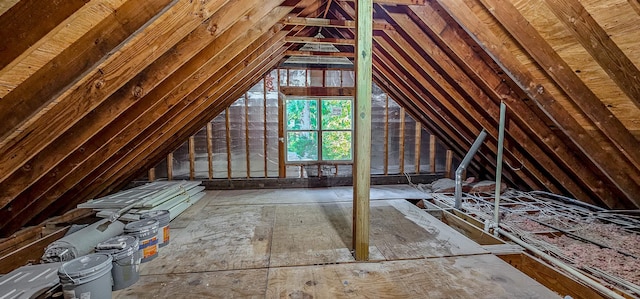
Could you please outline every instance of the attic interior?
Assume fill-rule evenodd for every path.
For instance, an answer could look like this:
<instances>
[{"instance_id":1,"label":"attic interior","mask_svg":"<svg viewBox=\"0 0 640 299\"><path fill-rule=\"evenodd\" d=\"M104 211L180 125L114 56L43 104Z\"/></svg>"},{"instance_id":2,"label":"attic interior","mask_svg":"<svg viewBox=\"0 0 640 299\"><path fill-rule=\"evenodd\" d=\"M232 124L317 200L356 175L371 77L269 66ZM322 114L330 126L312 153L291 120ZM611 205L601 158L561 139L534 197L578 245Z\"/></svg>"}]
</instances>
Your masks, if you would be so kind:
<instances>
[{"instance_id":1,"label":"attic interior","mask_svg":"<svg viewBox=\"0 0 640 299\"><path fill-rule=\"evenodd\" d=\"M0 2L0 225L0 273L13 273L28 264L38 264L46 248L78 225L137 213L116 213L98 204L130 194L154 194L146 188L158 187L157 206L182 213L171 217L171 242L159 250L157 259L140 264L139 282L110 294L117 298L168 296L186 297L353 298L369 297L494 298L569 297L574 298L639 298L640 278L637 273L640 194L640 53L640 2L636 0L448 0L282 0L150 0L79 0L57 1L11 0ZM59 284L39 296L60 297ZM453 181L457 178L464 183L459 194Z\"/></svg>"}]
</instances>

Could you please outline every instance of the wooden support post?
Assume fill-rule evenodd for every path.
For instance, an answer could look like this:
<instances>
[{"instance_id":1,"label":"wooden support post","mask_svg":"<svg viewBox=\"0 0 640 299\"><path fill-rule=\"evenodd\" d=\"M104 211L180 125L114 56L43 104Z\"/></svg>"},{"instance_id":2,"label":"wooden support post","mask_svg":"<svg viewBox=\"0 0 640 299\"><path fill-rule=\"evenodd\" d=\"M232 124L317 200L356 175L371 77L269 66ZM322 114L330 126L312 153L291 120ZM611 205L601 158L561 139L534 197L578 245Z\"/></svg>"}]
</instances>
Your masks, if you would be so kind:
<instances>
[{"instance_id":1,"label":"wooden support post","mask_svg":"<svg viewBox=\"0 0 640 299\"><path fill-rule=\"evenodd\" d=\"M248 99L247 93L245 93L244 96L245 120L244 125L245 123L245 146L246 166L246 170L247 172L246 177L249 178L251 177L250 156L249 134L249 128Z\"/></svg>"},{"instance_id":2,"label":"wooden support post","mask_svg":"<svg viewBox=\"0 0 640 299\"><path fill-rule=\"evenodd\" d=\"M155 181L155 176L156 176L155 172L155 168L150 168L148 171L148 181L151 182Z\"/></svg>"},{"instance_id":3,"label":"wooden support post","mask_svg":"<svg viewBox=\"0 0 640 299\"><path fill-rule=\"evenodd\" d=\"M360 261L366 261L369 257L369 230L370 176L371 112L372 66L372 28L373 6L372 0L358 0L356 4L356 36L355 81L356 94L355 101L355 151L353 178L353 245L355 252L355 260Z\"/></svg>"},{"instance_id":4,"label":"wooden support post","mask_svg":"<svg viewBox=\"0 0 640 299\"><path fill-rule=\"evenodd\" d=\"M283 95L279 92L278 101L278 140L279 168L279 178L286 178L286 141L284 128L285 118L284 120L285 109L284 104L285 106L285 100ZM286 77L289 78L289 76Z\"/></svg>"},{"instance_id":5,"label":"wooden support post","mask_svg":"<svg viewBox=\"0 0 640 299\"><path fill-rule=\"evenodd\" d=\"M416 120L415 129L415 136L414 153L414 157L415 173L418 174L420 173L420 164L421 134L422 128L420 122Z\"/></svg>"},{"instance_id":6,"label":"wooden support post","mask_svg":"<svg viewBox=\"0 0 640 299\"><path fill-rule=\"evenodd\" d=\"M167 155L167 178L168 180L172 180L173 178L173 152L172 152Z\"/></svg>"},{"instance_id":7,"label":"wooden support post","mask_svg":"<svg viewBox=\"0 0 640 299\"><path fill-rule=\"evenodd\" d=\"M267 87L266 76L270 76L268 74L262 79L263 83L263 139L263 143L264 171L264 177L267 178L268 176L268 152L267 129ZM279 73L279 72L276 68L276 72ZM277 81L276 84L280 84ZM278 88L279 91L279 85Z\"/></svg>"},{"instance_id":8,"label":"wooden support post","mask_svg":"<svg viewBox=\"0 0 640 299\"><path fill-rule=\"evenodd\" d=\"M385 94L385 111L384 132L384 175L388 175L388 156L389 154L388 148L389 120L389 96Z\"/></svg>"},{"instance_id":9,"label":"wooden support post","mask_svg":"<svg viewBox=\"0 0 640 299\"><path fill-rule=\"evenodd\" d=\"M192 134L192 136L190 136L188 141L189 143L189 161L190 169L189 176L190 180L194 180L195 178L195 138Z\"/></svg>"},{"instance_id":10,"label":"wooden support post","mask_svg":"<svg viewBox=\"0 0 640 299\"><path fill-rule=\"evenodd\" d=\"M400 129L399 136L400 134L399 145L399 170L401 174L405 172L404 166L405 162L404 156L405 148L405 111L404 107L400 107Z\"/></svg>"},{"instance_id":11,"label":"wooden support post","mask_svg":"<svg viewBox=\"0 0 640 299\"><path fill-rule=\"evenodd\" d=\"M429 149L430 173L435 173L436 171L436 157L435 153L436 149L436 136L432 134L431 133L430 138Z\"/></svg>"},{"instance_id":12,"label":"wooden support post","mask_svg":"<svg viewBox=\"0 0 640 299\"><path fill-rule=\"evenodd\" d=\"M206 127L207 143L208 164L208 177L209 179L213 179L213 158L212 129L212 124L209 120Z\"/></svg>"},{"instance_id":13,"label":"wooden support post","mask_svg":"<svg viewBox=\"0 0 640 299\"><path fill-rule=\"evenodd\" d=\"M232 175L231 154L231 143L230 122L230 109L227 107L225 110L225 118L226 138L227 160L227 175L228 179L231 179Z\"/></svg>"},{"instance_id":14,"label":"wooden support post","mask_svg":"<svg viewBox=\"0 0 640 299\"><path fill-rule=\"evenodd\" d=\"M453 153L452 151L448 149L446 152L446 168L445 166L446 173L446 177L448 178L452 178L453 171L452 168L452 159Z\"/></svg>"}]
</instances>

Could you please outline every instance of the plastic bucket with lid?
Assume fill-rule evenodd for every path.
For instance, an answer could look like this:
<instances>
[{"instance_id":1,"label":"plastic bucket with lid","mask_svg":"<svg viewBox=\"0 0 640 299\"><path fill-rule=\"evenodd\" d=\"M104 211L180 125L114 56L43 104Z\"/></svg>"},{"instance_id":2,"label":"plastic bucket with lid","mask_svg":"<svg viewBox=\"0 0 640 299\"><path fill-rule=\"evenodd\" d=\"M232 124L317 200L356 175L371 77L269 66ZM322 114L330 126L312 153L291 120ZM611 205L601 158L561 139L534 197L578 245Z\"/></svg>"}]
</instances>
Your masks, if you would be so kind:
<instances>
[{"instance_id":1,"label":"plastic bucket with lid","mask_svg":"<svg viewBox=\"0 0 640 299\"><path fill-rule=\"evenodd\" d=\"M159 225L158 221L154 219L145 219L133 222L126 225L124 229L125 234L138 237L139 239L139 251L141 255L141 262L144 263L154 259L158 254L158 241L157 236Z\"/></svg>"},{"instance_id":2,"label":"plastic bucket with lid","mask_svg":"<svg viewBox=\"0 0 640 299\"><path fill-rule=\"evenodd\" d=\"M169 221L170 223L170 212L167 210L152 210L141 214L141 219L155 219L159 221L158 241L159 247L163 247L169 244L170 240Z\"/></svg>"},{"instance_id":3,"label":"plastic bucket with lid","mask_svg":"<svg viewBox=\"0 0 640 299\"><path fill-rule=\"evenodd\" d=\"M112 284L111 274L112 264L112 256L102 253L96 253L76 258L61 265L58 271L58 275L62 286L63 294L65 299L80 298L103 299L107 299L111 298Z\"/></svg>"},{"instance_id":4,"label":"plastic bucket with lid","mask_svg":"<svg viewBox=\"0 0 640 299\"><path fill-rule=\"evenodd\" d=\"M114 291L126 288L137 282L139 278L139 266L141 262L141 254L139 250L139 239L135 236L116 236L96 245L96 253L103 253L110 254L113 259L113 267L111 271L113 282L113 286L112 290Z\"/></svg>"}]
</instances>

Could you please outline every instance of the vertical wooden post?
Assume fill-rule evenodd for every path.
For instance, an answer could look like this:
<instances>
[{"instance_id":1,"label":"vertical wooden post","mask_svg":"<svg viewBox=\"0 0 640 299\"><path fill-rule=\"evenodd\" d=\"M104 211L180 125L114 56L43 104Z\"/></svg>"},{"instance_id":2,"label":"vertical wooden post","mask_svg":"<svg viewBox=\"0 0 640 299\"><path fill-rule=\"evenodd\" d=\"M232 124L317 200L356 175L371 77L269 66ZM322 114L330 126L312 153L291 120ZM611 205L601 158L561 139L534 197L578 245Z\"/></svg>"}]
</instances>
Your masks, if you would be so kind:
<instances>
[{"instance_id":1,"label":"vertical wooden post","mask_svg":"<svg viewBox=\"0 0 640 299\"><path fill-rule=\"evenodd\" d=\"M227 160L227 173L228 179L231 179L232 175L231 154L231 143L230 122L230 109L227 107L225 110L225 120L226 138Z\"/></svg>"},{"instance_id":2,"label":"vertical wooden post","mask_svg":"<svg viewBox=\"0 0 640 299\"><path fill-rule=\"evenodd\" d=\"M366 261L369 257L369 226L370 180L371 120L372 72L372 23L373 5L372 0L357 0L356 5L356 20L355 75L355 89L356 93L355 102L355 153L353 179L353 245L355 252L355 260L360 261Z\"/></svg>"},{"instance_id":3,"label":"vertical wooden post","mask_svg":"<svg viewBox=\"0 0 640 299\"><path fill-rule=\"evenodd\" d=\"M167 178L168 180L172 180L173 178L173 152L172 152L167 155Z\"/></svg>"},{"instance_id":4,"label":"vertical wooden post","mask_svg":"<svg viewBox=\"0 0 640 299\"><path fill-rule=\"evenodd\" d=\"M279 92L278 101L278 140L279 140L278 144L279 164L279 178L286 178L286 146L285 129L284 131L285 123L285 100Z\"/></svg>"},{"instance_id":5,"label":"vertical wooden post","mask_svg":"<svg viewBox=\"0 0 640 299\"><path fill-rule=\"evenodd\" d=\"M446 173L446 177L448 178L452 178L452 152L451 150L447 150L446 153L446 168L445 166Z\"/></svg>"},{"instance_id":6,"label":"vertical wooden post","mask_svg":"<svg viewBox=\"0 0 640 299\"><path fill-rule=\"evenodd\" d=\"M264 168L264 177L267 178L268 176L268 143L267 136L268 138L267 131L267 87L266 76L263 80L263 139L263 146ZM274 84L279 87L279 81ZM279 77L279 70L276 69L276 71Z\"/></svg>"},{"instance_id":7,"label":"vertical wooden post","mask_svg":"<svg viewBox=\"0 0 640 299\"><path fill-rule=\"evenodd\" d=\"M155 181L156 177L155 179L155 168L150 168L148 171L148 181L152 182Z\"/></svg>"},{"instance_id":8,"label":"vertical wooden post","mask_svg":"<svg viewBox=\"0 0 640 299\"><path fill-rule=\"evenodd\" d=\"M195 137L190 135L189 140L189 159L190 169L189 176L190 180L194 180L195 178Z\"/></svg>"},{"instance_id":9,"label":"vertical wooden post","mask_svg":"<svg viewBox=\"0 0 640 299\"><path fill-rule=\"evenodd\" d=\"M246 170L247 172L246 177L249 178L251 177L250 157L249 134L249 127L248 98L247 93L244 94L245 118L245 143L246 165Z\"/></svg>"},{"instance_id":10,"label":"vertical wooden post","mask_svg":"<svg viewBox=\"0 0 640 299\"><path fill-rule=\"evenodd\" d=\"M429 156L430 169L430 173L435 173L436 171L436 152L435 154L436 148L436 139L435 135L431 134L430 135L429 152L430 158Z\"/></svg>"},{"instance_id":11,"label":"vertical wooden post","mask_svg":"<svg viewBox=\"0 0 640 299\"><path fill-rule=\"evenodd\" d=\"M383 164L384 170L384 175L388 175L388 159L389 153L388 148L388 144L389 122L389 96L385 94L385 110L384 131L384 166Z\"/></svg>"},{"instance_id":12,"label":"vertical wooden post","mask_svg":"<svg viewBox=\"0 0 640 299\"><path fill-rule=\"evenodd\" d=\"M415 173L418 174L420 173L420 160L421 138L421 133L422 129L420 121L416 121L415 130L415 136L414 153L414 157Z\"/></svg>"},{"instance_id":13,"label":"vertical wooden post","mask_svg":"<svg viewBox=\"0 0 640 299\"><path fill-rule=\"evenodd\" d=\"M213 154L212 133L212 123L208 121L206 128L207 144L208 164L208 177L209 179L213 179Z\"/></svg>"},{"instance_id":14,"label":"vertical wooden post","mask_svg":"<svg viewBox=\"0 0 640 299\"><path fill-rule=\"evenodd\" d=\"M399 153L399 169L401 174L405 172L404 166L405 162L404 156L405 152L405 111L404 107L400 107L400 126Z\"/></svg>"}]
</instances>

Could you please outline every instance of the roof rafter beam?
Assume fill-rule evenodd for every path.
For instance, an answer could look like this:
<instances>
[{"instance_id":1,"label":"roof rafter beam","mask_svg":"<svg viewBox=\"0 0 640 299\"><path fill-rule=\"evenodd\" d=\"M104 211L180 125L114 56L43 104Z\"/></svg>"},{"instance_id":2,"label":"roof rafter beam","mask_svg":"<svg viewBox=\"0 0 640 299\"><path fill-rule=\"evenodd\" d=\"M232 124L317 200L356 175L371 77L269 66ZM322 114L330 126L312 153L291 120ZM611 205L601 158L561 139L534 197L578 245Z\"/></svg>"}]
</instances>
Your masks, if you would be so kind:
<instances>
[{"instance_id":1,"label":"roof rafter beam","mask_svg":"<svg viewBox=\"0 0 640 299\"><path fill-rule=\"evenodd\" d=\"M596 194L601 201L610 204L615 200L614 194L602 187L602 181L591 172L585 172L581 160L574 156L573 152L551 131L519 97L509 92L499 92L498 89L503 85L502 78L497 75L484 60L475 53L470 45L461 36L465 34L460 28L449 25L452 21L448 21L429 5L421 7L410 6L408 14L426 30L435 43L447 53L466 73L470 75L469 79L460 78L456 79L483 107L489 107L493 104L496 108L489 111L496 121L498 116L497 105L502 100L508 106L511 118L514 122L506 129L518 146L522 146L524 151L533 155L541 167L545 169L569 191L577 198L589 198L583 190L582 186L576 186L573 180L582 180L589 190ZM565 164L564 168L549 158L559 159ZM536 144L544 144L545 148L539 148ZM552 156L548 156L545 152L553 152ZM568 175L563 169L570 169Z\"/></svg>"},{"instance_id":2,"label":"roof rafter beam","mask_svg":"<svg viewBox=\"0 0 640 299\"><path fill-rule=\"evenodd\" d=\"M554 122L573 142L605 175L609 177L624 194L627 200L633 202L636 206L640 206L640 201L636 195L640 193L640 186L633 181L624 170L630 166L626 163L622 164L622 159L617 158L602 149L600 145L593 143L591 137L586 131L557 101L552 95L545 91L543 86L534 80L532 76L513 54L507 51L498 37L493 34L462 0L436 0L438 7L448 12L452 17L480 46L486 52L498 63L502 69L531 99L535 101L542 110L549 115Z\"/></svg>"},{"instance_id":3,"label":"roof rafter beam","mask_svg":"<svg viewBox=\"0 0 640 299\"><path fill-rule=\"evenodd\" d=\"M574 35L577 39L616 84L629 98L640 109L640 71L624 52L620 49L607 33L585 9L578 0L545 0L548 6L557 17Z\"/></svg>"}]
</instances>

